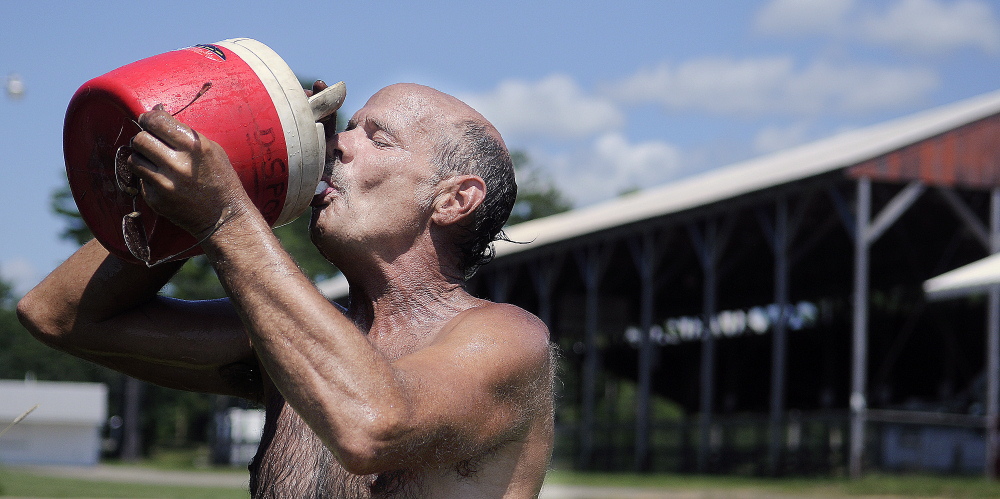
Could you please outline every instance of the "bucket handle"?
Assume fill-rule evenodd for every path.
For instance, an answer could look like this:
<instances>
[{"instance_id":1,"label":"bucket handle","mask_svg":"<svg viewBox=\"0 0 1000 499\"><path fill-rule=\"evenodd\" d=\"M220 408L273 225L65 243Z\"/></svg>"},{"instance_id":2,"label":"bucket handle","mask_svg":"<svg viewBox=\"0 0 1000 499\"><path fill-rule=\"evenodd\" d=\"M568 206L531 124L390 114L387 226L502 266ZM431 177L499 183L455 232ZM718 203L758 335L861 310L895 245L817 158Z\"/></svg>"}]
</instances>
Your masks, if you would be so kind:
<instances>
[{"instance_id":1,"label":"bucket handle","mask_svg":"<svg viewBox=\"0 0 1000 499\"><path fill-rule=\"evenodd\" d=\"M342 105L346 97L346 85L341 81L309 97L308 101L313 114L314 121L320 121L337 111Z\"/></svg>"}]
</instances>

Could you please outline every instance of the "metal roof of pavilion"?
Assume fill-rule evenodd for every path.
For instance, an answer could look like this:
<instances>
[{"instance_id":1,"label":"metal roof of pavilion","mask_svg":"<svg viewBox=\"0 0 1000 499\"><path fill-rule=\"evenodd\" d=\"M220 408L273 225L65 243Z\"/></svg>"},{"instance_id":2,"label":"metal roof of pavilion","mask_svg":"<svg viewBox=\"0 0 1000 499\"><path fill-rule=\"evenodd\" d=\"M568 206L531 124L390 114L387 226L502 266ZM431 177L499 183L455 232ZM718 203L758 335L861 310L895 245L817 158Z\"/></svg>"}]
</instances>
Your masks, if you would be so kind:
<instances>
[{"instance_id":1,"label":"metal roof of pavilion","mask_svg":"<svg viewBox=\"0 0 1000 499\"><path fill-rule=\"evenodd\" d=\"M955 298L975 294L985 293L993 286L1000 284L1000 254L995 254L932 278L924 282L923 287L928 298L933 300Z\"/></svg>"},{"instance_id":2,"label":"metal roof of pavilion","mask_svg":"<svg viewBox=\"0 0 1000 499\"><path fill-rule=\"evenodd\" d=\"M513 241L529 241L525 244L496 243L496 256L502 257L615 227L683 211L849 167L972 122L1000 113L1000 90L876 125L846 132L821 140L717 169L695 176L594 205L523 223L504 229Z\"/></svg>"}]
</instances>

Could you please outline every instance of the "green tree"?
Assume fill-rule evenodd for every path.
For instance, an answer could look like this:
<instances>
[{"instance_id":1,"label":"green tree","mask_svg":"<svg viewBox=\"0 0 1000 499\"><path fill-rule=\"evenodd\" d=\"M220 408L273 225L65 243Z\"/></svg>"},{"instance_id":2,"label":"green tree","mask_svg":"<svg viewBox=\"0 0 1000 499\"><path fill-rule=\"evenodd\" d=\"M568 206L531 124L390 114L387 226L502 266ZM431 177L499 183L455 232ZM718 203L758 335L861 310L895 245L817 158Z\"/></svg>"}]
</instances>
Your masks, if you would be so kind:
<instances>
[{"instance_id":1,"label":"green tree","mask_svg":"<svg viewBox=\"0 0 1000 499\"><path fill-rule=\"evenodd\" d=\"M312 242L309 233L310 214L308 212L293 221L283 226L274 229L275 234L281 242L282 245L295 260L298 265L307 276L314 281L321 281L337 275L339 271L330 263L326 260Z\"/></svg>"},{"instance_id":2,"label":"green tree","mask_svg":"<svg viewBox=\"0 0 1000 499\"><path fill-rule=\"evenodd\" d=\"M15 310L16 300L10 284L0 279L0 379L22 379L29 377L43 380L90 381L106 381L112 378L111 371L46 346L33 338L17 319Z\"/></svg>"},{"instance_id":3,"label":"green tree","mask_svg":"<svg viewBox=\"0 0 1000 499\"><path fill-rule=\"evenodd\" d=\"M69 186L67 183L58 188L52 193L50 205L54 213L63 218L66 225L60 235L62 239L76 242L78 245L82 245L94 236L83 220L76 205Z\"/></svg>"},{"instance_id":4,"label":"green tree","mask_svg":"<svg viewBox=\"0 0 1000 499\"><path fill-rule=\"evenodd\" d=\"M566 211L572 208L572 204L555 185L551 178L522 151L512 151L511 156L518 185L518 191L515 203L508 221L508 225L512 225L533 219L547 216Z\"/></svg>"}]
</instances>

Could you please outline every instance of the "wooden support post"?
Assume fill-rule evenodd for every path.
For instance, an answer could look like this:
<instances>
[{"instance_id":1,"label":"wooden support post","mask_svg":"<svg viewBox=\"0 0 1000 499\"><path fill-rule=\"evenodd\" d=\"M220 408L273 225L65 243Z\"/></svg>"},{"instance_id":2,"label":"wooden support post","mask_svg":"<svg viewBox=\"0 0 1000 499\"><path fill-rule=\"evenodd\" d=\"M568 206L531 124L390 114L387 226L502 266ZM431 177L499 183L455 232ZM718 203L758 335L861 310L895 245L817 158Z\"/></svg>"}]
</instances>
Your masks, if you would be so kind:
<instances>
[{"instance_id":1,"label":"wooden support post","mask_svg":"<svg viewBox=\"0 0 1000 499\"><path fill-rule=\"evenodd\" d=\"M552 257L550 258L544 258L532 264L530 273L539 302L538 309L538 316L551 330L552 326L552 312L553 308L552 299L552 291L559 268L562 262L559 258Z\"/></svg>"},{"instance_id":2,"label":"wooden support post","mask_svg":"<svg viewBox=\"0 0 1000 499\"><path fill-rule=\"evenodd\" d=\"M120 456L123 461L132 462L140 460L142 456L141 402L143 382L130 376L123 375L124 380L123 401L123 430Z\"/></svg>"},{"instance_id":3,"label":"wooden support post","mask_svg":"<svg viewBox=\"0 0 1000 499\"><path fill-rule=\"evenodd\" d=\"M712 324L717 311L717 266L720 247L717 221L711 220L707 222L703 235L693 224L688 227L703 269L703 327L701 341L699 406L698 443L696 458L696 468L698 472L707 472L709 465L711 440L710 436L713 416L715 356L715 339L712 329Z\"/></svg>"},{"instance_id":4,"label":"wooden support post","mask_svg":"<svg viewBox=\"0 0 1000 499\"><path fill-rule=\"evenodd\" d=\"M852 335L853 345L850 408L850 426L849 471L851 477L855 479L861 478L865 440L865 429L867 418L866 386L867 382L867 346L868 340L867 327L868 309L869 247L867 235L870 222L871 202L871 183L869 178L860 178L857 182L857 190L854 228L855 250Z\"/></svg>"},{"instance_id":5,"label":"wooden support post","mask_svg":"<svg viewBox=\"0 0 1000 499\"><path fill-rule=\"evenodd\" d=\"M500 303L504 303L508 301L509 297L509 291L512 283L510 277L511 269L499 268L491 274L490 289L492 301Z\"/></svg>"},{"instance_id":6,"label":"wooden support post","mask_svg":"<svg viewBox=\"0 0 1000 499\"><path fill-rule=\"evenodd\" d=\"M640 321L641 338L638 368L638 388L636 409L635 447L633 467L635 471L644 471L648 468L650 431L650 407L653 361L653 347L650 334L653 323L654 285L654 277L658 259L653 234L645 231L638 241L630 240L630 249L640 277Z\"/></svg>"},{"instance_id":7,"label":"wooden support post","mask_svg":"<svg viewBox=\"0 0 1000 499\"><path fill-rule=\"evenodd\" d=\"M592 468L594 459L595 439L596 390L599 362L597 346L600 278L607 261L607 256L599 245L595 244L576 254L582 277L585 285L584 330L585 355L581 382L582 404L580 439L579 467L583 469Z\"/></svg>"},{"instance_id":8,"label":"wooden support post","mask_svg":"<svg viewBox=\"0 0 1000 499\"><path fill-rule=\"evenodd\" d=\"M986 445L985 476L991 480L996 480L998 472L998 458L1000 442L1000 431L998 427L1000 416L1000 367L1000 285L995 285L990 288L988 296L986 367ZM990 219L990 254L1000 253L1000 189L994 189L991 194Z\"/></svg>"},{"instance_id":9,"label":"wooden support post","mask_svg":"<svg viewBox=\"0 0 1000 499\"><path fill-rule=\"evenodd\" d=\"M772 351L772 364L770 398L768 463L772 476L780 473L782 452L784 440L783 435L786 363L787 355L787 309L789 300L788 217L788 200L782 195L777 201L773 236L774 268L774 299L780 310L778 321L773 326Z\"/></svg>"}]
</instances>

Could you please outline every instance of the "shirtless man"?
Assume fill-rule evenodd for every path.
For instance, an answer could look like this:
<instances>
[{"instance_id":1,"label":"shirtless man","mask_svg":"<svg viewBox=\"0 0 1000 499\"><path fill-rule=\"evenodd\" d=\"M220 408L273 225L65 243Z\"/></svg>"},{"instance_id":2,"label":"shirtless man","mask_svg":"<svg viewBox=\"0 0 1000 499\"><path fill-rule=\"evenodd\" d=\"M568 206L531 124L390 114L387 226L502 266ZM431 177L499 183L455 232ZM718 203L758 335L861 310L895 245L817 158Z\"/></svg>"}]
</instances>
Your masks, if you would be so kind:
<instances>
[{"instance_id":1,"label":"shirtless man","mask_svg":"<svg viewBox=\"0 0 1000 499\"><path fill-rule=\"evenodd\" d=\"M391 497L520 498L538 495L552 449L552 367L546 326L520 308L473 298L463 288L464 277L477 266L509 214L516 190L509 156L497 131L477 112L453 97L420 85L398 84L379 91L352 117L347 130L330 138L325 191L314 198L310 237L325 257L341 270L350 283L350 308L342 311L323 298L282 248L241 187L221 147L159 110L143 113L129 163L142 181L142 192L149 206L198 238L227 291L228 300L186 302L156 295L181 264L176 262L149 268L122 262L92 240L60 266L18 304L19 317L37 338L52 346L151 382L180 389L238 396L263 402L267 415L264 437L250 468L252 497Z\"/></svg>"}]
</instances>

